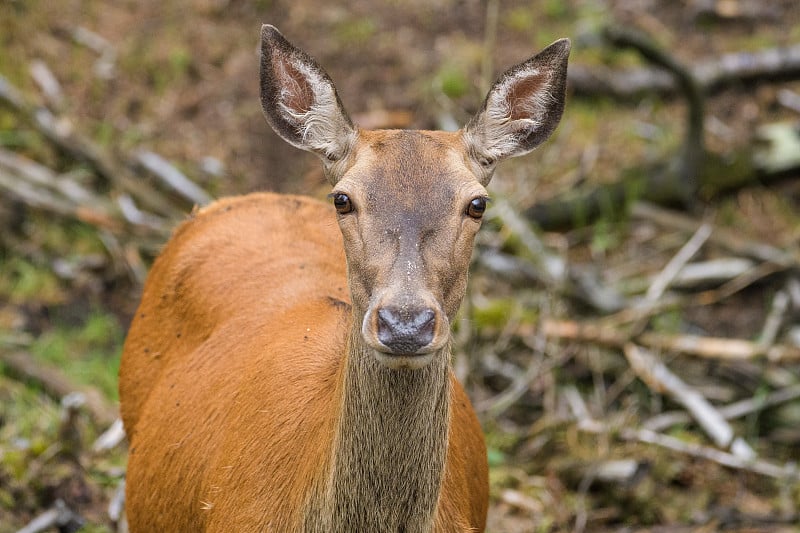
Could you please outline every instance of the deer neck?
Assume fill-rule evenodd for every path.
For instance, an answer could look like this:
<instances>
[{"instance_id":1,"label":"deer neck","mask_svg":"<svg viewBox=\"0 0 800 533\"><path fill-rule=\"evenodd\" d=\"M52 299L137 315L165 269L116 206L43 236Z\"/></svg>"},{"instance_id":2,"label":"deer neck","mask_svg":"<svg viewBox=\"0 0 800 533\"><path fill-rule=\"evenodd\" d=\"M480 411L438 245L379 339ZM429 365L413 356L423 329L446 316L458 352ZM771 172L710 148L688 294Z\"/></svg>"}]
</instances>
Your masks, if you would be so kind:
<instances>
[{"instance_id":1,"label":"deer neck","mask_svg":"<svg viewBox=\"0 0 800 533\"><path fill-rule=\"evenodd\" d=\"M310 531L386 531L410 533L431 531L439 498L446 458L450 410L450 386L449 371L450 347L448 342L428 366L415 370L391 370L380 364L362 339L359 320L354 320L355 326L348 339L348 350L340 383L341 410L334 438L329 472L318 502L307 516L306 529Z\"/></svg>"}]
</instances>

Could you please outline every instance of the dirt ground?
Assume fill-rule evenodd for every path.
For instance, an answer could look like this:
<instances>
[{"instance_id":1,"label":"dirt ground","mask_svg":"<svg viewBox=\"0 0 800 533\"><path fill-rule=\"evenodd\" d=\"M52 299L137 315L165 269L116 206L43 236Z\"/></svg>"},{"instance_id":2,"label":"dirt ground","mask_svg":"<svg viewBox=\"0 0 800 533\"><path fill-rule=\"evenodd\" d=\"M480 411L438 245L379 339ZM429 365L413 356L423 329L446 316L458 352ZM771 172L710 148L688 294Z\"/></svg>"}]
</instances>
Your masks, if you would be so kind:
<instances>
[{"instance_id":1,"label":"dirt ground","mask_svg":"<svg viewBox=\"0 0 800 533\"><path fill-rule=\"evenodd\" d=\"M499 73L563 36L573 39L572 64L626 69L643 65L636 53L609 49L597 35L610 22L643 31L687 65L731 52L754 51L800 43L800 4L794 0L567 0L440 0L321 2L314 0L11 1L0 3L0 73L33 100L70 119L68 126L117 156L148 148L166 158L214 197L267 189L322 197L327 191L317 159L280 141L263 119L258 96L258 41L260 24L271 23L325 66L347 110L363 127L435 129L463 124L479 107L488 86ZM600 313L545 285L507 278L477 260L464 324L458 332L459 362L471 371L466 383L486 430L490 453L492 492L489 532L600 531L797 531L800 523L800 482L735 467L624 437L624 429L680 407L674 399L638 380L628 367L621 347L557 339L538 352L529 333L543 317L594 320ZM624 169L641 167L677 151L683 136L685 107L680 98L648 94L624 100L570 94L564 118L554 137L534 153L500 167L490 192L520 211L583 185L615 182ZM10 276L0 287L0 351L17 351L17 338L40 338L64 324L87 324L88 317L107 312L116 330L104 347L118 357L122 334L137 304L142 281L133 275L105 272L87 281L59 280L19 296L21 261L50 268L63 248L83 249L81 228L54 234L48 228L53 221L8 195L0 199L0 221L10 229L0 244L0 265ZM648 324L651 330L753 340L760 335L776 294L798 276L800 237L800 179L794 174L772 184L752 183L702 204L702 217L746 240L794 253L795 263L768 273L712 305L674 305ZM88 521L87 531L113 530L106 508L119 480L125 453L53 463L18 442L37 442L37 423L26 421L37 408L57 427L58 405L20 391L6 369L0 396L17 404L4 410L0 422L0 533L15 531L60 497ZM692 234L636 216L611 218L562 232L540 233L543 242L574 266L594 271L605 284L647 283ZM762 124L798 120L799 108L781 103L800 92L798 81L733 85L708 99L706 146L723 161L751 149L754 131ZM666 350L664 360L717 406L798 385L798 361L783 364L684 357ZM734 426L762 457L781 465L800 459L800 402L794 400L740 419ZM35 135L31 127L0 106L0 145L64 173L80 167ZM497 397L536 356L545 361L513 404L497 412ZM496 223L487 228L479 250L514 254L525 247ZM598 433L579 429L567 398L582 396L593 418L613 429ZM61 97L49 100L29 71L34 62L43 61L60 85ZM663 432L693 444L711 446L696 424L681 421ZM715 241L700 254L704 260L724 257L726 248ZM786 313L780 332L797 331L799 311ZM622 481L604 473L615 464L636 469ZM97 179L92 185L111 196L114 187ZM102 428L85 429L87 439ZM153 257L142 253L145 267Z\"/></svg>"}]
</instances>

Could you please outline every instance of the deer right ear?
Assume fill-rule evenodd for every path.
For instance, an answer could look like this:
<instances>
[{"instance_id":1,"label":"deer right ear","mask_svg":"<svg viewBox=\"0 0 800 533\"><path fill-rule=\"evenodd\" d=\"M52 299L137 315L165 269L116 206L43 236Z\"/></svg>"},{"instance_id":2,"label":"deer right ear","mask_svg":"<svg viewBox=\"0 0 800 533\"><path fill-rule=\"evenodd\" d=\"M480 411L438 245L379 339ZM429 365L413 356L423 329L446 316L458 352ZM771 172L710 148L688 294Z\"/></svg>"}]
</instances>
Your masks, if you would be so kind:
<instances>
[{"instance_id":1,"label":"deer right ear","mask_svg":"<svg viewBox=\"0 0 800 533\"><path fill-rule=\"evenodd\" d=\"M316 153L330 163L345 156L356 136L356 130L343 108L330 77L313 59L287 41L275 27L265 24L261 28L261 55L260 78L262 110L269 124L278 135L294 146Z\"/></svg>"}]
</instances>

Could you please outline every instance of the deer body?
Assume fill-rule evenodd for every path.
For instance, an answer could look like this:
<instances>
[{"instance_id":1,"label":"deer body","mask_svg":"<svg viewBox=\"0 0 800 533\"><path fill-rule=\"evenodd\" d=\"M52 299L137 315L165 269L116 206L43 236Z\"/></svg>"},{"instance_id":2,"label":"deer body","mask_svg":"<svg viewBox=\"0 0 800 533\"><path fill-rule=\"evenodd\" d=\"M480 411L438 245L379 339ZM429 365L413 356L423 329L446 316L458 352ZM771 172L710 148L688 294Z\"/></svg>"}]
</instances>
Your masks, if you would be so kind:
<instances>
[{"instance_id":1,"label":"deer body","mask_svg":"<svg viewBox=\"0 0 800 533\"><path fill-rule=\"evenodd\" d=\"M464 130L455 133L416 131L363 131L351 125L327 76L313 60L287 42L273 27L262 28L262 104L269 123L288 142L322 155L335 206L302 197L262 193L221 200L199 211L179 227L153 266L124 348L120 377L121 412L131 442L127 483L127 513L132 532L166 531L373 532L482 532L488 503L486 452L480 427L467 397L450 369L450 324L463 298L473 241L485 203L485 186L497 160L530 150L550 134L561 115L568 44L555 45L527 63L537 67L532 74L519 65L497 83L482 111ZM497 93L508 109L499 110L491 97ZM521 124L536 112L535 123Z\"/></svg>"}]
</instances>

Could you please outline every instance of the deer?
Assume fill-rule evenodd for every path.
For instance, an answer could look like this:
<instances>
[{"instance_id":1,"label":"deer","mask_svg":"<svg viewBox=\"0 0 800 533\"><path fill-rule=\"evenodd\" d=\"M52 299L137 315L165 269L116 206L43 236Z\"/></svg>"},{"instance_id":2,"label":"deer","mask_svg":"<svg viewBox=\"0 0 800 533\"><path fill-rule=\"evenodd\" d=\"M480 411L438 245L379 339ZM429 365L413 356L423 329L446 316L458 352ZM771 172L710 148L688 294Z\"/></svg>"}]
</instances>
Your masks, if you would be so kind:
<instances>
[{"instance_id":1,"label":"deer","mask_svg":"<svg viewBox=\"0 0 800 533\"><path fill-rule=\"evenodd\" d=\"M530 152L549 137L562 118L570 40L562 39L502 74L489 91L481 108L460 131L360 130L346 114L331 78L315 60L287 40L274 26L262 25L260 49L260 99L265 120L284 141L318 155L331 190L328 203L303 196L261 192L221 199L198 209L179 225L152 265L123 348L119 384L121 415L130 442L126 480L126 510L130 532L481 532L485 527L488 503L487 453L481 427L468 397L453 372L451 327L465 293L473 246L489 198L486 188L499 161Z\"/></svg>"}]
</instances>

